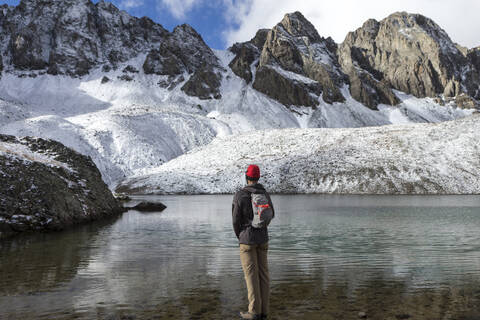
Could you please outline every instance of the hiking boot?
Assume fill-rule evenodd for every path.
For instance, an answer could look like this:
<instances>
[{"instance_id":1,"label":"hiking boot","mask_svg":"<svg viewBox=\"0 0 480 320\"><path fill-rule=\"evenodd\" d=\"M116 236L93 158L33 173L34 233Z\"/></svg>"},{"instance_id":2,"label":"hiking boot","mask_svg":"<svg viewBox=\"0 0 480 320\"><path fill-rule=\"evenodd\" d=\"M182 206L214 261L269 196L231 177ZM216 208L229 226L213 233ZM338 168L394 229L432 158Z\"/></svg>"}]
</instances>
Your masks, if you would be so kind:
<instances>
[{"instance_id":1,"label":"hiking boot","mask_svg":"<svg viewBox=\"0 0 480 320\"><path fill-rule=\"evenodd\" d=\"M240 316L242 319L255 320L260 320L261 318L261 316L256 314L253 314L249 312L240 312Z\"/></svg>"}]
</instances>

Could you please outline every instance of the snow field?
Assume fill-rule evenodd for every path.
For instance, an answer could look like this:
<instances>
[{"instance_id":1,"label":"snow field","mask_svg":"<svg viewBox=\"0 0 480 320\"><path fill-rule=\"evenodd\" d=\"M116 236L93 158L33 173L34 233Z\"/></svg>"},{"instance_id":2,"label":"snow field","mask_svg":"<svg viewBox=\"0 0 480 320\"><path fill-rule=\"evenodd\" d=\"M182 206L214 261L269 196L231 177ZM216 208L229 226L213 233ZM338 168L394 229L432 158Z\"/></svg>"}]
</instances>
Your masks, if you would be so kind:
<instances>
[{"instance_id":1,"label":"snow field","mask_svg":"<svg viewBox=\"0 0 480 320\"><path fill-rule=\"evenodd\" d=\"M216 138L208 145L189 152L161 166L145 175L132 176L118 188L122 191L148 193L233 193L244 184L244 171L248 164L255 163L261 166L262 181L272 193L348 193L371 194L480 194L480 148L477 143L480 136L480 114L463 119L437 124L413 124L353 129L291 129L260 131L230 137Z\"/></svg>"}]
</instances>

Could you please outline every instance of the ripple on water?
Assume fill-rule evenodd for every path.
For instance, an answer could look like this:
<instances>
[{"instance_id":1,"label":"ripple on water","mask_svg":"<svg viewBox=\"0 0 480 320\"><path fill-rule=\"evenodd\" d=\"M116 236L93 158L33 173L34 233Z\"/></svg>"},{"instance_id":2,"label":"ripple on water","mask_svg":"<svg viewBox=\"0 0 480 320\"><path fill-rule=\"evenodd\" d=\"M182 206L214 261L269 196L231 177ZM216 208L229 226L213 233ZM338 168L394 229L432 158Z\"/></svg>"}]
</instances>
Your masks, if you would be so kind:
<instances>
[{"instance_id":1,"label":"ripple on water","mask_svg":"<svg viewBox=\"0 0 480 320\"><path fill-rule=\"evenodd\" d=\"M29 319L66 318L120 318L135 315L146 318L156 315L162 318L183 318L211 319L220 315L227 316L246 305L245 288L238 252L238 245L231 226L231 196L170 196L158 198L169 207L163 213L141 214L135 211L128 212L115 221L104 224L94 224L59 233L27 236L2 243L0 265L0 311L9 317ZM273 196L277 213L270 228L271 236L269 258L272 282L273 304L290 306L292 317L317 312L307 306L324 306L318 310L337 312L350 303L355 310L373 308L363 303L361 296L375 302L378 296L386 300L396 296L412 308L410 297L435 303L435 299L450 299L460 307L468 309L465 301L456 299L455 290L463 290L473 302L480 297L480 293L470 289L480 271L480 202L477 198L459 198L403 197ZM329 301L329 305L323 305L315 297ZM397 302L391 299L390 306L397 308ZM446 298L443 289L453 292Z\"/></svg>"}]
</instances>

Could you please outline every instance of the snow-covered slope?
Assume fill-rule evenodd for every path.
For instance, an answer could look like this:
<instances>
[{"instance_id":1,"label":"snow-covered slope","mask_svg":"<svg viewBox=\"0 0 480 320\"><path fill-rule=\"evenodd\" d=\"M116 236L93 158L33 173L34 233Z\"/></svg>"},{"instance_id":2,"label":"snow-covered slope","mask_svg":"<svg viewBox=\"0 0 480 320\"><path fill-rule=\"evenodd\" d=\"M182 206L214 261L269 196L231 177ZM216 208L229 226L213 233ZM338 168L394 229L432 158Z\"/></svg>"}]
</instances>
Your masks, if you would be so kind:
<instances>
[{"instance_id":1,"label":"snow-covered slope","mask_svg":"<svg viewBox=\"0 0 480 320\"><path fill-rule=\"evenodd\" d=\"M214 139L209 145L192 151L161 166L148 174L131 177L121 185L120 191L147 193L232 193L244 184L244 170L248 164L255 163L260 165L262 172L262 181L272 192L301 193L406 193L464 194L480 193L480 114L463 119L435 124L412 124L350 129L293 129L258 131L246 134Z\"/></svg>"},{"instance_id":2,"label":"snow-covered slope","mask_svg":"<svg viewBox=\"0 0 480 320\"><path fill-rule=\"evenodd\" d=\"M431 99L418 99L411 96L402 95L403 103L398 107L380 106L380 111L373 111L350 97L348 89L344 88L343 93L347 98L346 103L321 103L317 108L301 107L289 108L255 90L227 67L234 55L227 51L216 51L225 72L220 89L222 98L218 100L204 100L186 95L178 86L172 90L160 87L157 83L166 80L167 76L145 75L141 67L143 57L137 57L126 62L117 69L106 73L98 69L83 77L73 78L67 76L39 75L35 77L21 77L5 72L0 80L0 133L22 136L35 136L57 140L82 153L91 156L102 173L104 179L112 188L126 177L146 173L194 148L208 144L214 138L256 130L315 127L357 127L409 122L435 122L459 118L470 114L474 111L460 109L453 106L439 106ZM138 72L132 75L133 81L125 81L118 78L125 74L122 69L129 65L137 68ZM104 76L110 80L102 82Z\"/></svg>"}]
</instances>

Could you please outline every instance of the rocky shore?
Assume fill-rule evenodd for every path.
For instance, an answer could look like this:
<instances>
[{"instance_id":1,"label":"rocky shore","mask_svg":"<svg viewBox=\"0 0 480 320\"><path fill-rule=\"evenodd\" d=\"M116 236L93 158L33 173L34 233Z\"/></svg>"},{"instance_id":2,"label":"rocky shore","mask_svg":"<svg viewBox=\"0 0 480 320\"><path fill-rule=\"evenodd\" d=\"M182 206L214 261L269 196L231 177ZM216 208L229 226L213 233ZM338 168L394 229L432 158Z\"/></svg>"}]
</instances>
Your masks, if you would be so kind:
<instances>
[{"instance_id":1,"label":"rocky shore","mask_svg":"<svg viewBox=\"0 0 480 320\"><path fill-rule=\"evenodd\" d=\"M56 141L29 137L19 138L7 135L0 135L0 238L6 237L27 231L60 230L69 226L102 218L120 213L123 209L104 182L100 173L91 158L80 154Z\"/></svg>"}]
</instances>

